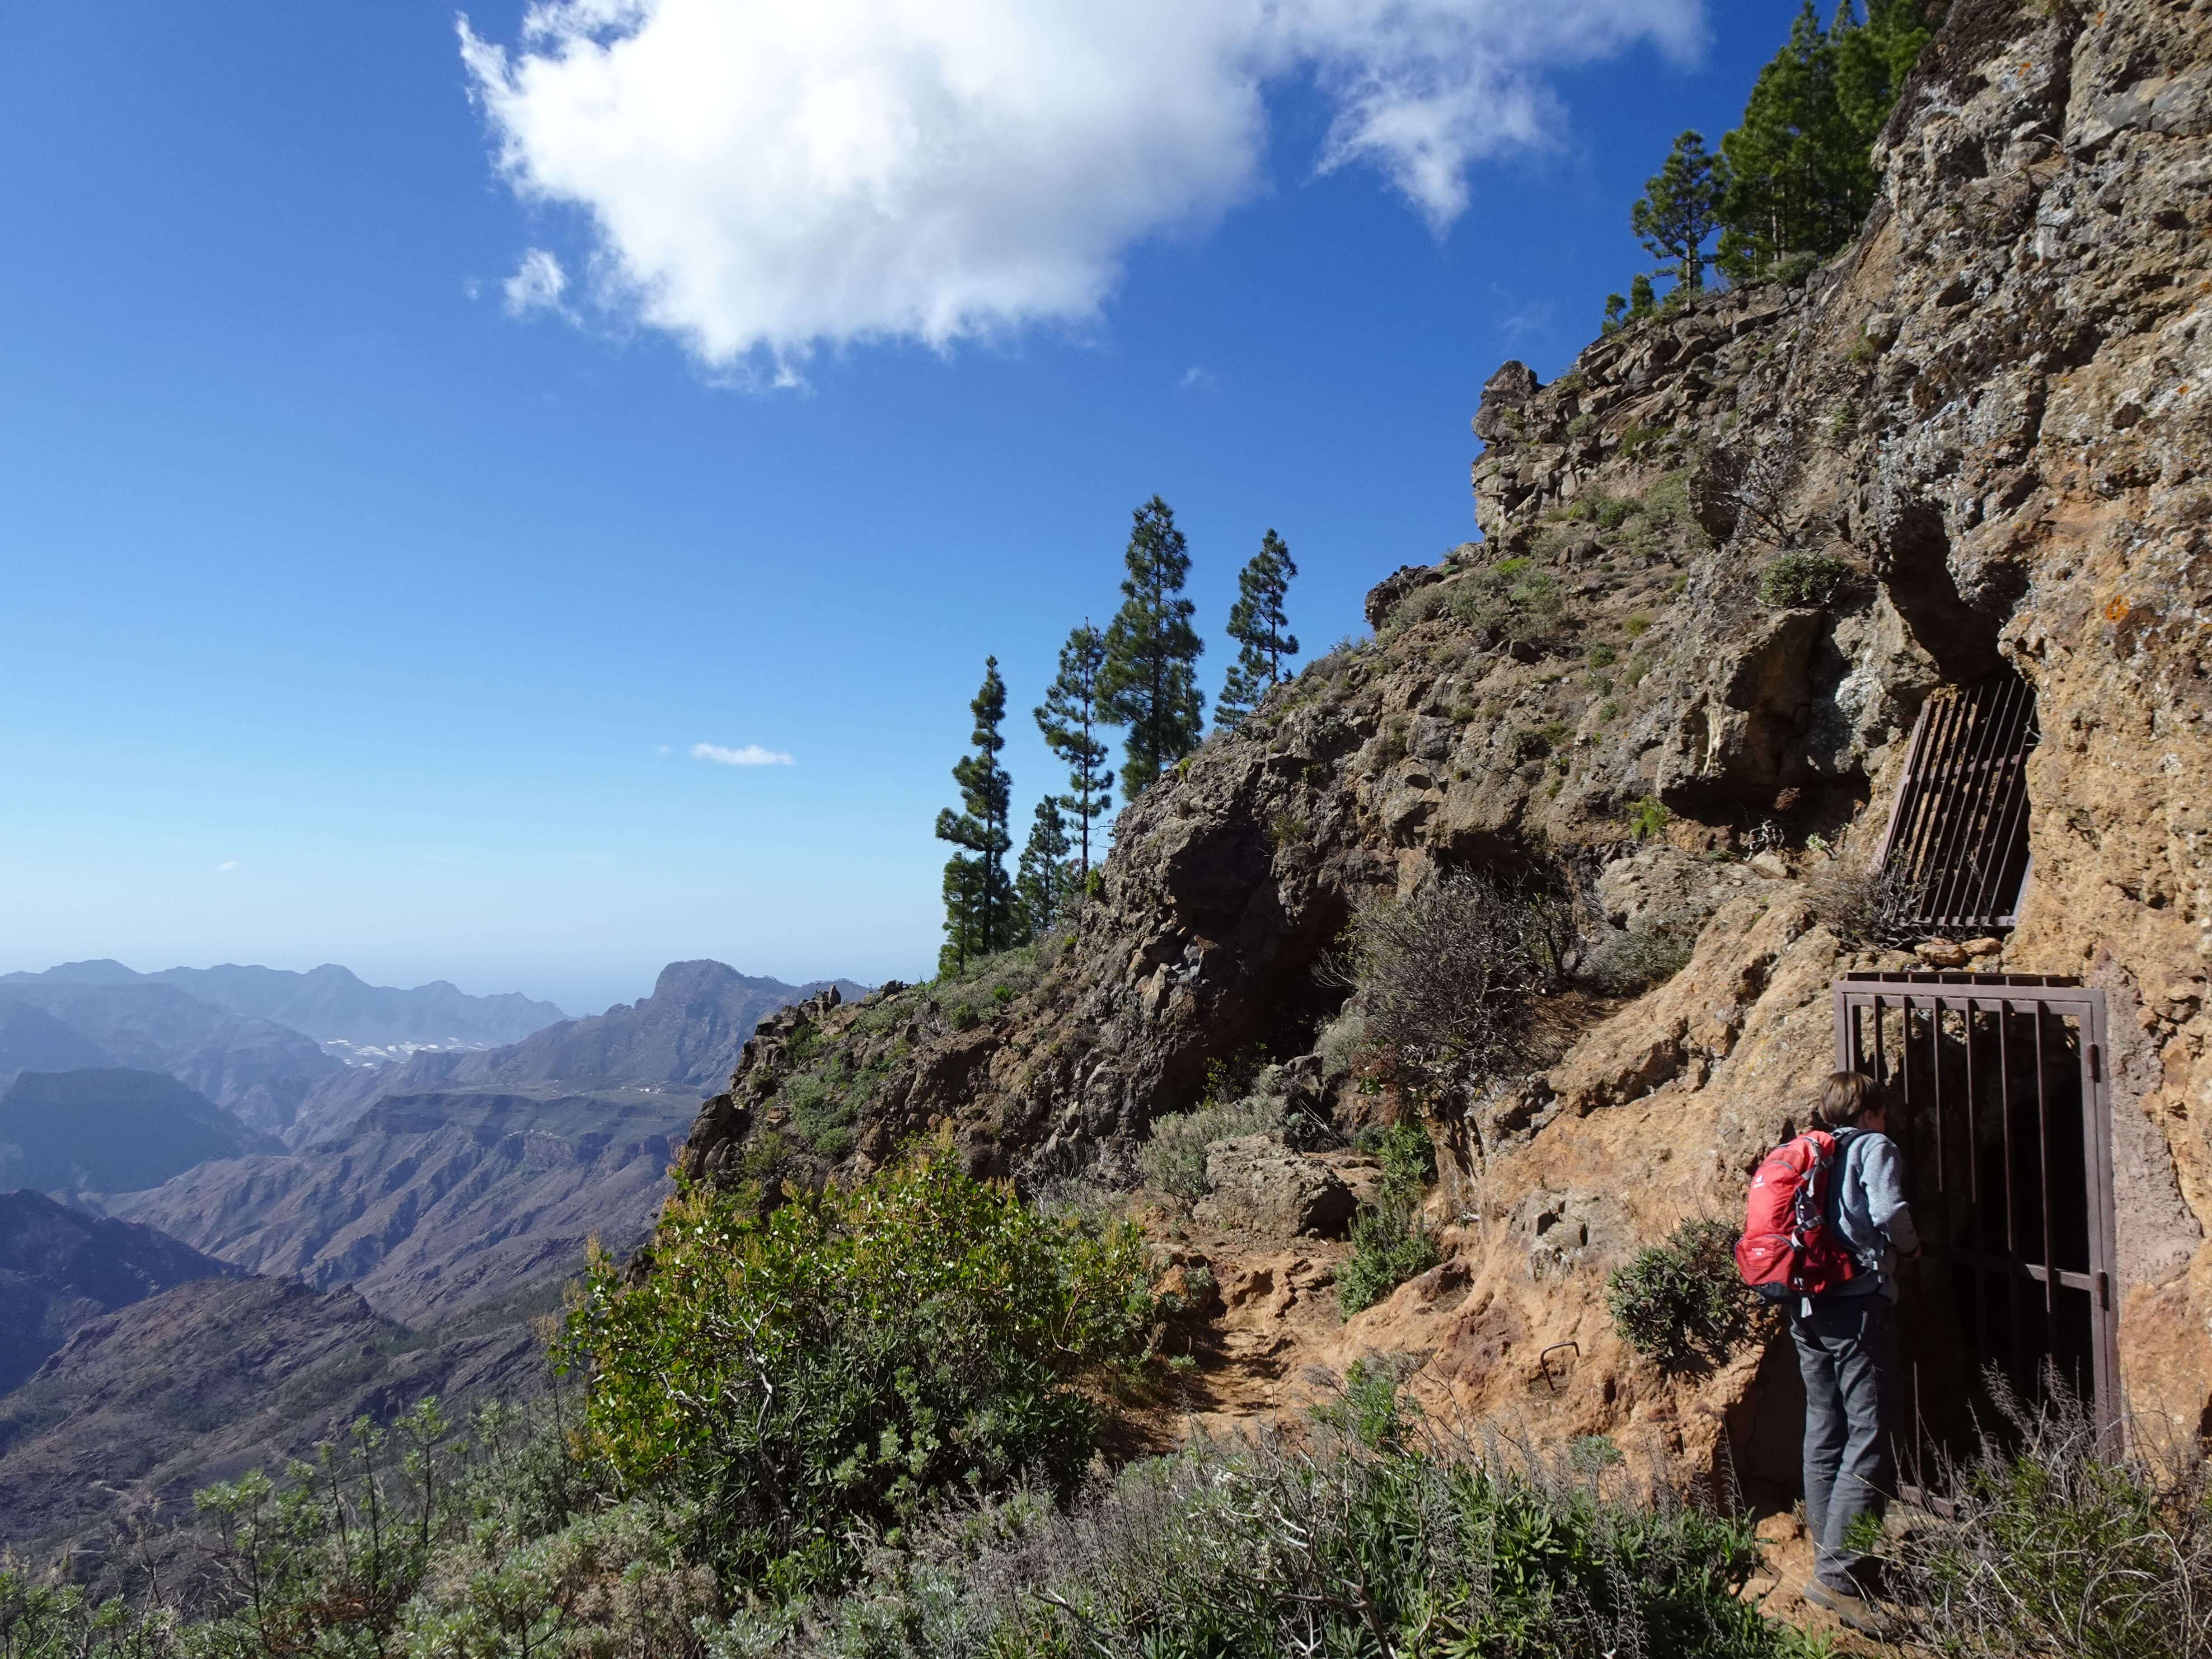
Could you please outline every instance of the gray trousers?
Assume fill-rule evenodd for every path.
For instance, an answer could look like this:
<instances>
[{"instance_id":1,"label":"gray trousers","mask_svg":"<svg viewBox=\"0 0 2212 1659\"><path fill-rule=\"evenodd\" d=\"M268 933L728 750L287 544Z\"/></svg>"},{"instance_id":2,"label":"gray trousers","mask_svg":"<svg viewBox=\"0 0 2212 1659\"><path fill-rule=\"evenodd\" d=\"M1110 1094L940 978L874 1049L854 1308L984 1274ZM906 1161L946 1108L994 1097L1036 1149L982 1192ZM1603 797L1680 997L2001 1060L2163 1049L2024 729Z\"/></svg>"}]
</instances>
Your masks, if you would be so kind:
<instances>
[{"instance_id":1,"label":"gray trousers","mask_svg":"<svg viewBox=\"0 0 2212 1659\"><path fill-rule=\"evenodd\" d=\"M1845 1547L1846 1534L1862 1514L1881 1518L1896 1480L1890 1437L1898 1417L1899 1381L1893 1306L1887 1296L1879 1293L1814 1302L1808 1314L1800 1302L1790 1319L1807 1395L1803 1468L1807 1522L1816 1552L1816 1576L1832 1589L1850 1589L1861 1553Z\"/></svg>"}]
</instances>

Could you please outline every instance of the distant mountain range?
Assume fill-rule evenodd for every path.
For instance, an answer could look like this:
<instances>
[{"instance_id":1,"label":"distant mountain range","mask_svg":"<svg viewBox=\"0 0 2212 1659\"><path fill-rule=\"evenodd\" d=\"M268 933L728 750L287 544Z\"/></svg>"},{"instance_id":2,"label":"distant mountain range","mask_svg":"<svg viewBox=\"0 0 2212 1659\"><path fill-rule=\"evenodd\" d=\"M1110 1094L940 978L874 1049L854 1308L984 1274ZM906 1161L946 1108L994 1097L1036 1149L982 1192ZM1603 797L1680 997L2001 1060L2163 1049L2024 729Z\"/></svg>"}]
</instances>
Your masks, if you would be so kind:
<instances>
[{"instance_id":1,"label":"distant mountain range","mask_svg":"<svg viewBox=\"0 0 2212 1659\"><path fill-rule=\"evenodd\" d=\"M670 964L647 1000L552 1027L501 1050L420 1054L403 1066L349 1074L309 1101L287 1154L209 1162L155 1189L114 1200L112 1212L155 1225L212 1255L256 1272L293 1275L320 1288L350 1281L381 1312L411 1324L447 1316L580 1261L584 1240L596 1233L616 1249L641 1238L666 1191L672 1139L686 1131L702 1097L724 1087L743 1043L766 1013L829 988L829 981L795 987L703 961ZM841 995L866 991L853 981L836 981Z\"/></svg>"},{"instance_id":2,"label":"distant mountain range","mask_svg":"<svg viewBox=\"0 0 2212 1659\"><path fill-rule=\"evenodd\" d=\"M115 1193L155 1187L204 1163L281 1148L275 1138L252 1132L236 1117L167 1073L118 1067L94 1067L58 1073L23 1072L0 1097L0 1190L22 1188L63 1192Z\"/></svg>"},{"instance_id":3,"label":"distant mountain range","mask_svg":"<svg viewBox=\"0 0 2212 1659\"><path fill-rule=\"evenodd\" d=\"M200 998L209 981L116 975L112 963L0 979L0 1139L18 1146L13 1167L110 1218L64 1208L33 1191L0 1196L0 1542L45 1548L94 1536L118 1504L151 1502L157 1515L177 1515L194 1487L255 1464L279 1465L363 1413L385 1419L427 1393L458 1410L544 1385L543 1344L532 1316L554 1309L596 1235L618 1252L647 1231L665 1190L673 1143L705 1095L724 1087L740 1047L769 1012L827 989L832 981L793 986L708 962L672 963L637 1004L536 1030L498 1048L418 1052L404 1063L348 1066L236 988L224 1007ZM278 1151L257 1129L278 1128L292 1151Z\"/></svg>"},{"instance_id":4,"label":"distant mountain range","mask_svg":"<svg viewBox=\"0 0 2212 1659\"><path fill-rule=\"evenodd\" d=\"M724 1087L744 1041L766 1015L835 986L848 1000L868 988L842 978L794 986L771 978L748 976L711 959L670 963L661 970L652 994L635 1004L617 1004L604 1013L564 1021L503 1048L472 1052L423 1052L398 1066L327 1080L302 1107L287 1140L297 1147L337 1134L379 1099L454 1093L580 1093L599 1091L664 1091L691 1100Z\"/></svg>"},{"instance_id":5,"label":"distant mountain range","mask_svg":"<svg viewBox=\"0 0 2212 1659\"><path fill-rule=\"evenodd\" d=\"M0 1194L0 1394L18 1387L83 1323L180 1284L210 1277L237 1277L240 1271L150 1227L110 1218L95 1218L31 1191Z\"/></svg>"},{"instance_id":6,"label":"distant mountain range","mask_svg":"<svg viewBox=\"0 0 2212 1659\"><path fill-rule=\"evenodd\" d=\"M173 968L143 975L112 959L98 959L63 964L40 973L0 975L0 990L20 982L105 986L165 984L231 1013L271 1021L311 1036L319 1043L342 1043L355 1049L410 1045L489 1046L513 1042L568 1017L556 1005L513 994L471 996L443 980L406 989L369 985L344 967L328 963L305 973L250 965L223 964L206 969Z\"/></svg>"},{"instance_id":7,"label":"distant mountain range","mask_svg":"<svg viewBox=\"0 0 2212 1659\"><path fill-rule=\"evenodd\" d=\"M292 1122L317 1080L344 1073L346 1066L304 1034L273 1021L221 1009L168 984L155 982L100 983L17 975L0 980L0 1011L11 1003L33 1007L100 1051L99 1064L167 1073L264 1133L281 1133Z\"/></svg>"}]
</instances>

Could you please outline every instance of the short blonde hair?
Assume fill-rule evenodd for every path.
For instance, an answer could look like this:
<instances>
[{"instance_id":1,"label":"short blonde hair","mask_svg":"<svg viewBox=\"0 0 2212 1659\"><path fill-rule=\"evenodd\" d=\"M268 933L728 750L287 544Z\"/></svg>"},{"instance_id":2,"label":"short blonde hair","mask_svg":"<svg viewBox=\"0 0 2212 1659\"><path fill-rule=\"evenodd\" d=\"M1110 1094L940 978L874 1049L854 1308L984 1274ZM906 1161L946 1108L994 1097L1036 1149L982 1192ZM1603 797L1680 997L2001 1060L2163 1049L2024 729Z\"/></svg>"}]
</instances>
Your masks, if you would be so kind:
<instances>
[{"instance_id":1,"label":"short blonde hair","mask_svg":"<svg viewBox=\"0 0 2212 1659\"><path fill-rule=\"evenodd\" d=\"M1853 1124L1869 1112L1881 1109L1885 1103L1884 1094L1875 1079L1862 1073L1839 1070L1831 1074L1822 1087L1818 1114L1822 1121L1832 1126Z\"/></svg>"}]
</instances>

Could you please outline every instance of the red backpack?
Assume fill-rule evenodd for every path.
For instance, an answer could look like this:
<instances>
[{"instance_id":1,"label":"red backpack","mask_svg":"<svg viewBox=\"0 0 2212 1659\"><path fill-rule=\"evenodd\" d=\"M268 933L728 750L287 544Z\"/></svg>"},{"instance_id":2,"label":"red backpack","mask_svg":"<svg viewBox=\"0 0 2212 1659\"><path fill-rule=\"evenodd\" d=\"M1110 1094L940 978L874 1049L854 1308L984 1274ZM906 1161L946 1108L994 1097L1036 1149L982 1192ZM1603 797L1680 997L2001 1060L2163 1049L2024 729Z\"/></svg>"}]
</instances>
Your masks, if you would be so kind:
<instances>
[{"instance_id":1,"label":"red backpack","mask_svg":"<svg viewBox=\"0 0 2212 1659\"><path fill-rule=\"evenodd\" d=\"M1826 1130L1810 1130L1772 1152L1762 1162L1750 1183L1744 1232L1735 1246L1735 1255L1741 1279L1764 1298L1773 1301L1821 1295L1858 1276L1863 1270L1828 1221L1828 1188L1839 1141Z\"/></svg>"}]
</instances>

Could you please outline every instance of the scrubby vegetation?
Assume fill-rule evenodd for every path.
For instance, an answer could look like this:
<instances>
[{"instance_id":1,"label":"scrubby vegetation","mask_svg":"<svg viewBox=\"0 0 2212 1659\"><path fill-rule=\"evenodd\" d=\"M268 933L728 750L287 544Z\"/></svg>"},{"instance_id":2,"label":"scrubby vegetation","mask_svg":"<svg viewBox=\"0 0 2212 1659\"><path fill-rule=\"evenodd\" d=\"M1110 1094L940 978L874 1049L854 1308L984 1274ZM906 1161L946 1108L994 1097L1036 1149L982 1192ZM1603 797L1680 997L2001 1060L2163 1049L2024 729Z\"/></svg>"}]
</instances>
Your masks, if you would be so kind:
<instances>
[{"instance_id":1,"label":"scrubby vegetation","mask_svg":"<svg viewBox=\"0 0 2212 1659\"><path fill-rule=\"evenodd\" d=\"M1065 1493L1088 1464L1097 1411L1077 1380L1141 1357L1154 1321L1146 1257L1134 1229L1040 1215L1006 1190L969 1180L942 1151L855 1186L790 1198L763 1219L709 1187L679 1193L662 1217L651 1271L631 1282L608 1256L595 1255L568 1334L570 1354L592 1375L586 1427L594 1445L627 1489L680 1492L717 1565L744 1582L812 1589L850 1565L856 1529L896 1534L947 1492L1000 1486L1023 1477Z\"/></svg>"},{"instance_id":2,"label":"scrubby vegetation","mask_svg":"<svg viewBox=\"0 0 2212 1659\"><path fill-rule=\"evenodd\" d=\"M1201 1198L1211 1189L1206 1173L1206 1149L1215 1142L1276 1127L1279 1117L1272 1102L1248 1098L1218 1103L1208 1101L1189 1113L1165 1115L1153 1121L1151 1135L1139 1158L1147 1183L1158 1192L1188 1200Z\"/></svg>"},{"instance_id":3,"label":"scrubby vegetation","mask_svg":"<svg viewBox=\"0 0 2212 1659\"><path fill-rule=\"evenodd\" d=\"M2080 1655L2082 1659L2200 1659L2212 1652L2212 1481L2198 1451L2139 1424L2129 1453L2100 1450L2095 1425L2063 1387L2042 1411L2029 1411L1999 1382L1992 1382L2001 1416L1978 1455L1963 1466L1931 1473L1953 1496L1954 1514L1921 1517L1895 1546L1893 1564L1910 1634L1930 1654Z\"/></svg>"},{"instance_id":4,"label":"scrubby vegetation","mask_svg":"<svg viewBox=\"0 0 2212 1659\"><path fill-rule=\"evenodd\" d=\"M1759 597L1766 604L1784 608L1814 607L1827 604L1849 574L1849 567L1838 556L1820 552L1789 551L1778 556L1762 569L1758 584Z\"/></svg>"},{"instance_id":5,"label":"scrubby vegetation","mask_svg":"<svg viewBox=\"0 0 2212 1659\"><path fill-rule=\"evenodd\" d=\"M1437 1241L1419 1216L1422 1199L1436 1175L1433 1144L1418 1125L1399 1124L1384 1130L1370 1143L1382 1166L1382 1181L1375 1203L1363 1206L1353 1220L1351 1234L1352 1254L1336 1278L1340 1309L1348 1316L1381 1300L1401 1284L1435 1266L1443 1257Z\"/></svg>"},{"instance_id":6,"label":"scrubby vegetation","mask_svg":"<svg viewBox=\"0 0 2212 1659\"><path fill-rule=\"evenodd\" d=\"M1680 1224L1664 1243L1645 1248L1608 1279L1608 1306L1616 1330L1636 1351L1672 1371L1695 1370L1717 1363L1753 1334L1762 1318L1762 1306L1741 1281L1733 1256L1737 1231L1726 1221L1694 1218Z\"/></svg>"},{"instance_id":7,"label":"scrubby vegetation","mask_svg":"<svg viewBox=\"0 0 2212 1659\"><path fill-rule=\"evenodd\" d=\"M1561 983L1575 934L1571 906L1536 881L1515 882L1486 872L1454 872L1428 884L1401 902L1375 902L1357 911L1346 931L1345 955L1336 971L1358 994L1367 1039L1435 1090L1467 1091L1492 1077L1530 1066L1543 1048L1546 1036L1540 997Z\"/></svg>"}]
</instances>

